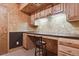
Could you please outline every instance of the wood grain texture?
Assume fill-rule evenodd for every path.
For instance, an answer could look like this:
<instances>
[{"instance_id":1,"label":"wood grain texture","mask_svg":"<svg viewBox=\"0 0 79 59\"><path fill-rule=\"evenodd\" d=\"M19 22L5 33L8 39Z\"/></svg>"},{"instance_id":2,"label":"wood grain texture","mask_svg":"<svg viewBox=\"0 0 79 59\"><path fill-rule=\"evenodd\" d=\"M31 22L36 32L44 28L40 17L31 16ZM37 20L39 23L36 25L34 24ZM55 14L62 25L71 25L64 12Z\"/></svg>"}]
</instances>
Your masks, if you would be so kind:
<instances>
[{"instance_id":1,"label":"wood grain texture","mask_svg":"<svg viewBox=\"0 0 79 59\"><path fill-rule=\"evenodd\" d=\"M26 49L30 49L34 48L33 37L30 37L30 34L29 37L27 33L23 33L23 47Z\"/></svg>"},{"instance_id":2,"label":"wood grain texture","mask_svg":"<svg viewBox=\"0 0 79 59\"><path fill-rule=\"evenodd\" d=\"M47 38L43 38L43 40L47 43L46 46L47 46L47 50L53 54L57 55L58 48L58 44L57 40L53 40L53 38L51 39ZM40 35L36 35L24 33L23 38L23 47L27 49L30 49L34 48L34 44L33 40L36 39L32 36L38 36Z\"/></svg>"},{"instance_id":3,"label":"wood grain texture","mask_svg":"<svg viewBox=\"0 0 79 59\"><path fill-rule=\"evenodd\" d=\"M53 54L57 55L58 51L58 41L57 40L53 40L53 37L52 40L47 38L48 39L44 38L43 40L47 43L46 46L47 46L47 50L51 52Z\"/></svg>"},{"instance_id":4,"label":"wood grain texture","mask_svg":"<svg viewBox=\"0 0 79 59\"><path fill-rule=\"evenodd\" d=\"M15 13L15 11L11 11L9 14L9 30L10 32L15 31L21 31L29 29L27 27L29 23L30 19L29 21L29 16L24 14L25 13L23 13L19 11L17 9Z\"/></svg>"},{"instance_id":5,"label":"wood grain texture","mask_svg":"<svg viewBox=\"0 0 79 59\"><path fill-rule=\"evenodd\" d=\"M53 6L57 4L58 3L30 3L26 5L22 10L24 12L29 15L34 14L40 11L48 8Z\"/></svg>"},{"instance_id":6,"label":"wood grain texture","mask_svg":"<svg viewBox=\"0 0 79 59\"><path fill-rule=\"evenodd\" d=\"M5 7L1 6L0 7L0 54L3 54L8 52L8 48L7 44L8 46L8 40L7 42L8 38L7 36L8 34L8 16L7 11L8 11Z\"/></svg>"},{"instance_id":7,"label":"wood grain texture","mask_svg":"<svg viewBox=\"0 0 79 59\"><path fill-rule=\"evenodd\" d=\"M63 55L68 54L74 56L78 56L79 54L79 40L72 39L66 38L59 38L58 43L58 55L62 55L61 54L62 52L66 54ZM61 53L59 53L60 51Z\"/></svg>"},{"instance_id":8,"label":"wood grain texture","mask_svg":"<svg viewBox=\"0 0 79 59\"><path fill-rule=\"evenodd\" d=\"M26 49L28 49L27 38L28 40L27 35L26 33L25 33L23 33L23 47Z\"/></svg>"},{"instance_id":9,"label":"wood grain texture","mask_svg":"<svg viewBox=\"0 0 79 59\"><path fill-rule=\"evenodd\" d=\"M46 46L47 46L47 50L53 54L60 56L78 56L79 54L79 40L66 38L52 37L48 36L50 37L46 36L42 36L43 40L47 43ZM24 38L24 41L23 41L26 49L30 49L34 48L34 45L33 40L34 40L33 36L39 36L41 35L37 35L24 33L26 35L23 36ZM25 36L26 37L24 37L24 36Z\"/></svg>"},{"instance_id":10,"label":"wood grain texture","mask_svg":"<svg viewBox=\"0 0 79 59\"><path fill-rule=\"evenodd\" d=\"M9 32L13 32L21 30L22 29L23 30L25 29L21 28L22 26L20 25L24 25L23 24L27 26L26 22L27 23L29 23L29 19L28 21L29 18L30 17L19 10L19 5L18 4L10 3L12 4L4 3L2 4L0 4L0 54L3 54L8 52L9 50L9 42L8 44L9 40ZM19 26L19 30L18 28ZM24 28L26 28L25 26Z\"/></svg>"},{"instance_id":11,"label":"wood grain texture","mask_svg":"<svg viewBox=\"0 0 79 59\"><path fill-rule=\"evenodd\" d=\"M79 49L74 48L62 45L58 45L59 49L59 51L63 51L64 53L69 54L73 56L79 56Z\"/></svg>"},{"instance_id":12,"label":"wood grain texture","mask_svg":"<svg viewBox=\"0 0 79 59\"><path fill-rule=\"evenodd\" d=\"M58 56L72 56L64 52L60 51L58 51Z\"/></svg>"},{"instance_id":13,"label":"wood grain texture","mask_svg":"<svg viewBox=\"0 0 79 59\"><path fill-rule=\"evenodd\" d=\"M70 43L71 42L64 42L60 41L59 44L62 45L71 47L79 49L79 44L75 44L74 42Z\"/></svg>"}]
</instances>

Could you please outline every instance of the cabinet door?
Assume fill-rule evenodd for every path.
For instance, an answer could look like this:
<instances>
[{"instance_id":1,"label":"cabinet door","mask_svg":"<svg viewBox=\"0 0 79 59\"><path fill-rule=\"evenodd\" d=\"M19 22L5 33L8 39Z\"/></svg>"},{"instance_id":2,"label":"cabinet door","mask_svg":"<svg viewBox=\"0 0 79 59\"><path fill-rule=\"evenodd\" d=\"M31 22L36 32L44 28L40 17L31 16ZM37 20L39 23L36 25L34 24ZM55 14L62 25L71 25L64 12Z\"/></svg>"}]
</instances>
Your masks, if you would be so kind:
<instances>
[{"instance_id":1,"label":"cabinet door","mask_svg":"<svg viewBox=\"0 0 79 59\"><path fill-rule=\"evenodd\" d=\"M77 16L78 16L78 3L75 3L74 6L74 15Z\"/></svg>"},{"instance_id":2,"label":"cabinet door","mask_svg":"<svg viewBox=\"0 0 79 59\"><path fill-rule=\"evenodd\" d=\"M34 25L34 20L35 22L34 18L35 20L34 15L31 15L31 20L28 22L32 25Z\"/></svg>"},{"instance_id":3,"label":"cabinet door","mask_svg":"<svg viewBox=\"0 0 79 59\"><path fill-rule=\"evenodd\" d=\"M74 21L79 20L78 13L78 6L79 8L78 4L74 3L69 3L65 4L65 12L67 16L69 21Z\"/></svg>"},{"instance_id":4,"label":"cabinet door","mask_svg":"<svg viewBox=\"0 0 79 59\"><path fill-rule=\"evenodd\" d=\"M79 56L79 49L74 48L62 45L58 45L59 49L58 50L70 55L75 56Z\"/></svg>"},{"instance_id":5,"label":"cabinet door","mask_svg":"<svg viewBox=\"0 0 79 59\"><path fill-rule=\"evenodd\" d=\"M69 17L71 21L72 19L71 18L75 16L75 5L76 4L73 3L69 4L69 9L70 7L69 13Z\"/></svg>"},{"instance_id":6,"label":"cabinet door","mask_svg":"<svg viewBox=\"0 0 79 59\"><path fill-rule=\"evenodd\" d=\"M77 3L77 14L79 17L79 3Z\"/></svg>"},{"instance_id":7,"label":"cabinet door","mask_svg":"<svg viewBox=\"0 0 79 59\"><path fill-rule=\"evenodd\" d=\"M23 47L27 49L28 47L27 41L27 37L26 33L23 33Z\"/></svg>"},{"instance_id":8,"label":"cabinet door","mask_svg":"<svg viewBox=\"0 0 79 59\"><path fill-rule=\"evenodd\" d=\"M57 4L59 5L55 5L53 8L53 14L55 14L61 11L61 4Z\"/></svg>"},{"instance_id":9,"label":"cabinet door","mask_svg":"<svg viewBox=\"0 0 79 59\"><path fill-rule=\"evenodd\" d=\"M60 6L60 11L63 11L64 13L64 3L61 3Z\"/></svg>"},{"instance_id":10,"label":"cabinet door","mask_svg":"<svg viewBox=\"0 0 79 59\"><path fill-rule=\"evenodd\" d=\"M70 10L70 4L66 3L64 6L64 10L66 14L66 15L69 19L69 17L70 13L69 15L70 11L69 8Z\"/></svg>"},{"instance_id":11,"label":"cabinet door","mask_svg":"<svg viewBox=\"0 0 79 59\"><path fill-rule=\"evenodd\" d=\"M69 54L59 51L58 52L58 56L71 56Z\"/></svg>"},{"instance_id":12,"label":"cabinet door","mask_svg":"<svg viewBox=\"0 0 79 59\"><path fill-rule=\"evenodd\" d=\"M58 45L58 53L59 51L70 55L78 56L79 54L79 40L75 39L63 38L59 38ZM60 56L60 53L59 54Z\"/></svg>"}]
</instances>

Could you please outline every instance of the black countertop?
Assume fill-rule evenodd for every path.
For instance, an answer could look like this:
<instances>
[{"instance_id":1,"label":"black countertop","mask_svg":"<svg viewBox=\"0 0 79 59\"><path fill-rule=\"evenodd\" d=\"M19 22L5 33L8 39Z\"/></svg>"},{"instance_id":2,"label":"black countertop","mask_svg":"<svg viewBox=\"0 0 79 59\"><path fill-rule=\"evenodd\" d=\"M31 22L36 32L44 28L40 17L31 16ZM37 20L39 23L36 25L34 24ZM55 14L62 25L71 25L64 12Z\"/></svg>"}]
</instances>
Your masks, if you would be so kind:
<instances>
[{"instance_id":1,"label":"black countertop","mask_svg":"<svg viewBox=\"0 0 79 59\"><path fill-rule=\"evenodd\" d=\"M45 36L57 37L68 38L75 39L79 39L79 34L75 34L65 33L51 33L41 32L43 33L37 32L28 31L26 32L22 32L25 33L32 34Z\"/></svg>"}]
</instances>

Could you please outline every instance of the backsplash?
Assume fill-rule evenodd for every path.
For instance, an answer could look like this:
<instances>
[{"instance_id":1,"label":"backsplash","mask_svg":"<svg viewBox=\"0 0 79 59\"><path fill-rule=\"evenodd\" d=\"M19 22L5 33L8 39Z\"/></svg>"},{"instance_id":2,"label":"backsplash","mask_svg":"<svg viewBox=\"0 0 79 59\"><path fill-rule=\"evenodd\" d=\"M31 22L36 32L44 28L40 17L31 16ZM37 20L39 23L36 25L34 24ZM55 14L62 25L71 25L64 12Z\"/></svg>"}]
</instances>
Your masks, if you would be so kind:
<instances>
[{"instance_id":1,"label":"backsplash","mask_svg":"<svg viewBox=\"0 0 79 59\"><path fill-rule=\"evenodd\" d=\"M16 8L16 6L15 6L16 9L13 10L12 9L11 10L9 9L9 12L8 12L8 23L9 25L8 25L9 26L9 32L20 32L20 31L26 31L29 30L28 23L27 22L29 22L28 18L29 19L29 16L25 14L19 10L18 10L18 8ZM13 6L14 7L14 6Z\"/></svg>"},{"instance_id":2,"label":"backsplash","mask_svg":"<svg viewBox=\"0 0 79 59\"><path fill-rule=\"evenodd\" d=\"M39 23L38 27L36 31L38 32L42 32L55 33L56 34L61 33L59 34L64 33L62 34L68 33L72 34L77 33L75 34L79 33L79 31L75 29L75 28L72 24L68 22L65 14L63 13L62 13L52 16L47 17L48 21L46 23L40 24Z\"/></svg>"}]
</instances>

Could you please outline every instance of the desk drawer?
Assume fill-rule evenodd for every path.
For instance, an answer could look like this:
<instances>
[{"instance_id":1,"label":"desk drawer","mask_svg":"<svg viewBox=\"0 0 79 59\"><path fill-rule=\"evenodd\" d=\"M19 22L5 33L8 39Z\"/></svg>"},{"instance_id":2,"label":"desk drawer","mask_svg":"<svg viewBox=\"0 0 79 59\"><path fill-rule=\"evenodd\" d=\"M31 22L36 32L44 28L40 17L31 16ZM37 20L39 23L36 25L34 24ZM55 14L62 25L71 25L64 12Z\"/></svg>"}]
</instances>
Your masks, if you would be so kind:
<instances>
[{"instance_id":1,"label":"desk drawer","mask_svg":"<svg viewBox=\"0 0 79 59\"><path fill-rule=\"evenodd\" d=\"M70 43L77 44L79 45L79 40L78 39L74 39L64 38L59 38L58 42L59 41L66 42Z\"/></svg>"},{"instance_id":2,"label":"desk drawer","mask_svg":"<svg viewBox=\"0 0 79 59\"><path fill-rule=\"evenodd\" d=\"M68 54L76 56L79 56L79 49L66 46L62 45L58 45L58 51L62 51Z\"/></svg>"},{"instance_id":3,"label":"desk drawer","mask_svg":"<svg viewBox=\"0 0 79 59\"><path fill-rule=\"evenodd\" d=\"M59 51L58 52L58 56L71 56L69 54Z\"/></svg>"},{"instance_id":4,"label":"desk drawer","mask_svg":"<svg viewBox=\"0 0 79 59\"><path fill-rule=\"evenodd\" d=\"M77 44L73 42L67 42L59 41L59 45L62 45L71 47L79 49L79 44Z\"/></svg>"}]
</instances>

